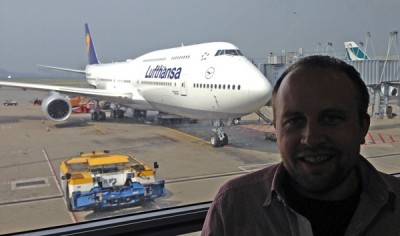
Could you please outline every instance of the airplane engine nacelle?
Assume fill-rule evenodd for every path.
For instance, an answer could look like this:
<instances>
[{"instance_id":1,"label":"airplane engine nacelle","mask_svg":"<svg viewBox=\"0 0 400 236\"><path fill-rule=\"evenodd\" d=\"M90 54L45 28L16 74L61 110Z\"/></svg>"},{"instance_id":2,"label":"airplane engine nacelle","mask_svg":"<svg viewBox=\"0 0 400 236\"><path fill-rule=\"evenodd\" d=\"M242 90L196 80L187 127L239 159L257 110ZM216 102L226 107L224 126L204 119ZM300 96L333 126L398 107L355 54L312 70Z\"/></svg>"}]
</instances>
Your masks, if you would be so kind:
<instances>
[{"instance_id":1,"label":"airplane engine nacelle","mask_svg":"<svg viewBox=\"0 0 400 236\"><path fill-rule=\"evenodd\" d=\"M53 93L52 95L44 99L41 106L43 112L46 116L48 118L54 121L60 122L66 120L70 115L72 111L72 108L70 103L65 97L58 93Z\"/></svg>"}]
</instances>

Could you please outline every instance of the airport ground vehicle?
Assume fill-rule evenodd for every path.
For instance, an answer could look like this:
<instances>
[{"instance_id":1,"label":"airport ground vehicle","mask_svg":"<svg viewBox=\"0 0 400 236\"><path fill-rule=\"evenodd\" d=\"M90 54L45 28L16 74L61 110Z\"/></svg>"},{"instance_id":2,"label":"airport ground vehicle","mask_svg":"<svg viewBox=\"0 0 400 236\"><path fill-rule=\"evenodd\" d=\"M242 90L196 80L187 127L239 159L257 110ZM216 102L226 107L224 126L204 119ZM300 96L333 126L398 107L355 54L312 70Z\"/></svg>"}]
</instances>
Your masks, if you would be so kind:
<instances>
[{"instance_id":1,"label":"airport ground vehicle","mask_svg":"<svg viewBox=\"0 0 400 236\"><path fill-rule=\"evenodd\" d=\"M162 196L166 195L165 184L164 180L156 180L155 173L158 166L157 162L154 163L154 168L150 167L131 156L118 154L111 154L107 151L101 152L93 152L89 153L82 153L78 156L67 159L60 164L60 172L61 184L65 194L68 210L72 211L87 210L99 210L114 207L122 207L135 205L156 199Z\"/></svg>"},{"instance_id":2,"label":"airport ground vehicle","mask_svg":"<svg viewBox=\"0 0 400 236\"><path fill-rule=\"evenodd\" d=\"M87 100L87 98L83 96L67 96L67 98L70 103L72 107L77 107L79 106Z\"/></svg>"},{"instance_id":3,"label":"airport ground vehicle","mask_svg":"<svg viewBox=\"0 0 400 236\"><path fill-rule=\"evenodd\" d=\"M38 98L35 98L33 101L33 105L36 106L34 105L39 105L39 107L42 103L42 100Z\"/></svg>"},{"instance_id":4,"label":"airport ground vehicle","mask_svg":"<svg viewBox=\"0 0 400 236\"><path fill-rule=\"evenodd\" d=\"M79 105L72 108L72 112L75 113L89 113L90 111L94 106L94 102L90 102L86 103L82 103Z\"/></svg>"},{"instance_id":5,"label":"airport ground vehicle","mask_svg":"<svg viewBox=\"0 0 400 236\"><path fill-rule=\"evenodd\" d=\"M8 99L2 104L5 106L14 106L18 105L18 102L14 100Z\"/></svg>"}]
</instances>

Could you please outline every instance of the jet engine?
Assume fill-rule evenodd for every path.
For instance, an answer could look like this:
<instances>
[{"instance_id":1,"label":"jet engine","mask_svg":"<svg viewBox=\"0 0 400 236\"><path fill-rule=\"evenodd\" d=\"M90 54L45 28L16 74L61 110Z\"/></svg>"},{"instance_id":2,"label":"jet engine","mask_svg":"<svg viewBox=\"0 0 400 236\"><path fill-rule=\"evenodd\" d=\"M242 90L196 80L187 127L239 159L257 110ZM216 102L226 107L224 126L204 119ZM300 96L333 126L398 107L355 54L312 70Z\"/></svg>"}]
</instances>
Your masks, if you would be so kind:
<instances>
[{"instance_id":1,"label":"jet engine","mask_svg":"<svg viewBox=\"0 0 400 236\"><path fill-rule=\"evenodd\" d=\"M54 121L58 121L58 122L66 120L70 115L72 111L72 108L70 103L65 97L60 94L56 92L53 92L50 96L44 99L41 106L43 112L46 116L48 118Z\"/></svg>"}]
</instances>

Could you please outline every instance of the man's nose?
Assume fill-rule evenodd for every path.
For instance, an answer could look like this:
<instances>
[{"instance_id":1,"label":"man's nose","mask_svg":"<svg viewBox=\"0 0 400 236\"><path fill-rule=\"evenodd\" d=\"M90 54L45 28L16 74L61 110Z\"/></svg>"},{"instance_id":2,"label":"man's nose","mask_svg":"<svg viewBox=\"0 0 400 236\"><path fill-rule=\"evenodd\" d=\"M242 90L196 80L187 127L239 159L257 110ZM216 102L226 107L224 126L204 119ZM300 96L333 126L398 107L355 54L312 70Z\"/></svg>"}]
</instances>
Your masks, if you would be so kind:
<instances>
[{"instance_id":1,"label":"man's nose","mask_svg":"<svg viewBox=\"0 0 400 236\"><path fill-rule=\"evenodd\" d=\"M323 143L326 141L326 135L325 135L323 127L322 127L316 122L309 121L304 127L302 131L301 144L312 146Z\"/></svg>"}]
</instances>

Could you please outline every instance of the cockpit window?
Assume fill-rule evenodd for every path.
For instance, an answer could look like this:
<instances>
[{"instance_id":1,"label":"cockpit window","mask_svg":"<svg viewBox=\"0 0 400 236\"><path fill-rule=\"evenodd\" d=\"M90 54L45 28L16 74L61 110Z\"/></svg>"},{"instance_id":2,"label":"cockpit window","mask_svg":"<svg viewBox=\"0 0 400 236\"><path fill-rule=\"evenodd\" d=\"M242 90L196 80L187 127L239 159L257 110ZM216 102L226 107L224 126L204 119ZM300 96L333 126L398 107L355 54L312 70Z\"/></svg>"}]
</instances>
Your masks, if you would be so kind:
<instances>
[{"instance_id":1,"label":"cockpit window","mask_svg":"<svg viewBox=\"0 0 400 236\"><path fill-rule=\"evenodd\" d=\"M216 56L224 55L225 54L225 50L218 50L215 55Z\"/></svg>"},{"instance_id":2,"label":"cockpit window","mask_svg":"<svg viewBox=\"0 0 400 236\"><path fill-rule=\"evenodd\" d=\"M215 55L216 56L226 55L237 56L243 56L243 54L239 51L241 50L232 49L228 49L226 50L218 50Z\"/></svg>"}]
</instances>

